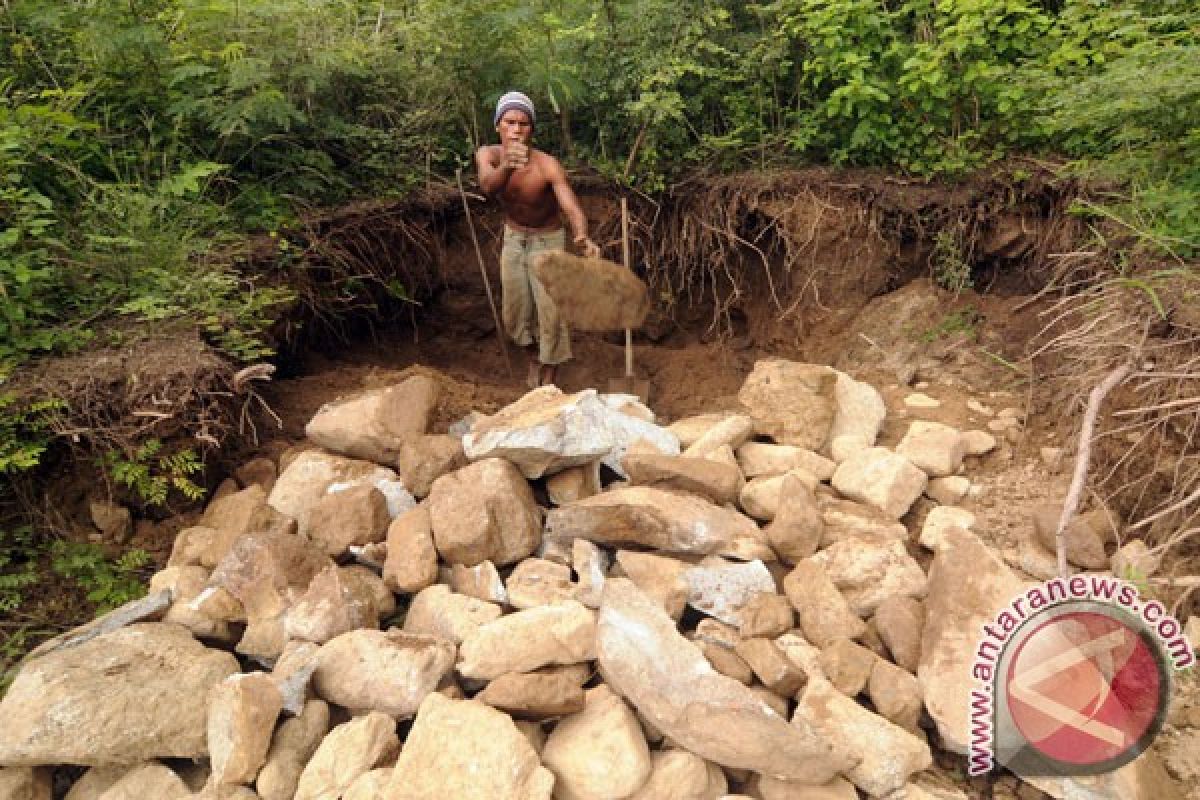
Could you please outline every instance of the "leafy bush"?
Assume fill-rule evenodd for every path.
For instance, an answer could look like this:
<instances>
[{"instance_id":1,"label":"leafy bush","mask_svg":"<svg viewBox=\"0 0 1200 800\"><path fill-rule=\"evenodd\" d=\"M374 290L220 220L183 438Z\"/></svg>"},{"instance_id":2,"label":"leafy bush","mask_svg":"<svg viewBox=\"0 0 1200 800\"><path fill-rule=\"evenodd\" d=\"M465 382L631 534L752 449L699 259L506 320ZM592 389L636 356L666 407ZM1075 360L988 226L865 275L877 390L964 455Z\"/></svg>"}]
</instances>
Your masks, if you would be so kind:
<instances>
[{"instance_id":1,"label":"leafy bush","mask_svg":"<svg viewBox=\"0 0 1200 800\"><path fill-rule=\"evenodd\" d=\"M0 392L0 474L10 474L31 469L38 464L50 441L50 430L54 415L64 407L60 400L45 400L19 407L13 394Z\"/></svg>"},{"instance_id":2,"label":"leafy bush","mask_svg":"<svg viewBox=\"0 0 1200 800\"><path fill-rule=\"evenodd\" d=\"M102 614L144 595L146 590L139 573L141 569L150 563L150 557L144 550L136 549L125 552L114 561L109 559L98 545L57 539L51 547L51 566L55 573L76 583L86 594L87 600L94 605L97 614Z\"/></svg>"},{"instance_id":3,"label":"leafy bush","mask_svg":"<svg viewBox=\"0 0 1200 800\"><path fill-rule=\"evenodd\" d=\"M190 501L201 500L206 490L192 480L192 476L203 472L204 465L192 449L184 449L174 453L162 454L163 444L161 440L152 438L145 441L128 457L112 451L105 454L104 465L114 480L132 491L142 502L152 506L164 506L172 490L177 491Z\"/></svg>"},{"instance_id":4,"label":"leafy bush","mask_svg":"<svg viewBox=\"0 0 1200 800\"><path fill-rule=\"evenodd\" d=\"M10 612L19 608L25 602L25 589L38 582L39 578L37 559L38 555L33 542L32 529L26 525L12 530L0 529L0 612Z\"/></svg>"},{"instance_id":5,"label":"leafy bush","mask_svg":"<svg viewBox=\"0 0 1200 800\"><path fill-rule=\"evenodd\" d=\"M687 168L718 170L814 162L894 168L924 176L956 176L1020 148L1068 154L1082 170L1129 185L1103 209L1160 248L1189 257L1200 234L1200 56L1196 8L1184 0L902 0L774 0L745 4L726 0L450 3L445 0L261 0L139 0L135 2L10 0L0 10L0 48L12 57L0 77L0 356L11 363L86 343L93 321L117 313L196 324L233 358L249 361L270 355L263 331L287 294L222 262L219 245L248 231L280 229L304 211L359 196L400 193L469 163L472 148L493 138L490 105L509 87L528 90L540 106L538 142L572 160L586 161L604 174L649 189L661 189Z\"/></svg>"}]
</instances>

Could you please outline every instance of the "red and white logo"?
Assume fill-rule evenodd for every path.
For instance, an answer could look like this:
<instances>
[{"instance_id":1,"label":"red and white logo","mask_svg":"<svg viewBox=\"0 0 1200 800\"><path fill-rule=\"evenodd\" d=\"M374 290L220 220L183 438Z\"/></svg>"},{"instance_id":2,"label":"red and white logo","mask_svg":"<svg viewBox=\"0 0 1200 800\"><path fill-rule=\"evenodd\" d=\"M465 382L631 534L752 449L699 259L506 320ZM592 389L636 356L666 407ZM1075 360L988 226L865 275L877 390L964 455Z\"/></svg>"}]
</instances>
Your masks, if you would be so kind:
<instances>
[{"instance_id":1,"label":"red and white logo","mask_svg":"<svg viewBox=\"0 0 1200 800\"><path fill-rule=\"evenodd\" d=\"M1068 603L1031 619L1010 639L997 677L997 759L1021 774L1079 774L1105 772L1125 764L1143 751L1161 728L1170 692L1170 675L1156 641L1134 620L1111 606L1089 603Z\"/></svg>"}]
</instances>

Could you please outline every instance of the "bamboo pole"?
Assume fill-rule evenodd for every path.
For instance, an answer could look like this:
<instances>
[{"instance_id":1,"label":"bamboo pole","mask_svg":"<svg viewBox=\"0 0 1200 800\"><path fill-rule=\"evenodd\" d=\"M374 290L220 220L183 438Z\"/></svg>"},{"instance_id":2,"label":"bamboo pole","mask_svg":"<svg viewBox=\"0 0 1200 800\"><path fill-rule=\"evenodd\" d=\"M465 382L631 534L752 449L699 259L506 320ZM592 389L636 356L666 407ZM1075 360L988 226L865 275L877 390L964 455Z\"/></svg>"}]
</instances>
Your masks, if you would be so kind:
<instances>
[{"instance_id":1,"label":"bamboo pole","mask_svg":"<svg viewBox=\"0 0 1200 800\"><path fill-rule=\"evenodd\" d=\"M505 364L507 376L511 380L513 376L512 367L507 345L504 339L504 329L500 320L481 250L477 237L469 205L462 181L461 169L456 169L456 179L465 213L471 238L473 243L484 284L486 293L496 327L497 337Z\"/></svg>"}]
</instances>

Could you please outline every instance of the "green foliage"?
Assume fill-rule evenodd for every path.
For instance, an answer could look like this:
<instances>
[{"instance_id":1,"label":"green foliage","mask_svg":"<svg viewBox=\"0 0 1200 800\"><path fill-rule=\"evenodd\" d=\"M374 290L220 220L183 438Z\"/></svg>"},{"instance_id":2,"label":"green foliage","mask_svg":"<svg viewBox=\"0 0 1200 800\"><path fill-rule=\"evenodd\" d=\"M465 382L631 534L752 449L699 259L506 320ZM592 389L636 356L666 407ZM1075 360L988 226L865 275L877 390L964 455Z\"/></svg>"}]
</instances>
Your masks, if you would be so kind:
<instances>
[{"instance_id":1,"label":"green foliage","mask_svg":"<svg viewBox=\"0 0 1200 800\"><path fill-rule=\"evenodd\" d=\"M114 561L108 558L97 544L56 540L51 547L51 567L55 573L76 583L86 594L87 600L94 605L98 615L145 595L146 589L138 572L151 562L149 554L139 549L128 550Z\"/></svg>"},{"instance_id":2,"label":"green foliage","mask_svg":"<svg viewBox=\"0 0 1200 800\"><path fill-rule=\"evenodd\" d=\"M65 407L60 400L51 399L38 401L19 408L13 394L0 392L0 474L10 474L30 469L36 466L49 444L54 416Z\"/></svg>"},{"instance_id":3,"label":"green foliage","mask_svg":"<svg viewBox=\"0 0 1200 800\"><path fill-rule=\"evenodd\" d=\"M266 332L277 309L293 299L258 276L237 274L220 256L222 244L249 231L278 230L307 210L362 196L400 193L469 163L472 149L493 139L491 105L504 90L522 87L539 108L538 144L645 190L661 189L687 169L722 170L815 162L886 167L925 176L957 176L1020 148L1070 155L1080 171L1129 186L1101 209L1152 248L1189 258L1200 239L1200 13L1187 0L896 0L758 0L653 0L448 2L444 0L139 0L135 2L10 0L0 7L0 49L9 59L0 72L0 362L16 363L88 342L92 322L116 314L196 326L233 358L249 362L271 354ZM951 270L950 286L966 284Z\"/></svg>"},{"instance_id":4,"label":"green foliage","mask_svg":"<svg viewBox=\"0 0 1200 800\"><path fill-rule=\"evenodd\" d=\"M1081 174L1129 184L1130 192L1103 209L1092 209L1115 217L1148 248L1188 258L1200 251L1200 26L1195 5L1167 0L1109 4L1091 0L1079 0L1066 6L1055 31L1056 47L1039 77L1046 82L1044 136L1078 159L1074 165Z\"/></svg>"},{"instance_id":5,"label":"green foliage","mask_svg":"<svg viewBox=\"0 0 1200 800\"><path fill-rule=\"evenodd\" d=\"M201 500L206 490L194 482L190 477L203 472L203 463L191 448L167 454L162 453L163 443L158 439L148 439L133 452L126 456L113 451L106 452L103 459L104 467L115 481L130 490L144 503L151 506L164 506L172 490L177 490L187 501Z\"/></svg>"},{"instance_id":6,"label":"green foliage","mask_svg":"<svg viewBox=\"0 0 1200 800\"><path fill-rule=\"evenodd\" d=\"M6 529L0 529L0 612L10 612L19 608L25 601L25 588L38 582L39 578L37 556L33 543L32 529L26 525L10 531Z\"/></svg>"},{"instance_id":7,"label":"green foliage","mask_svg":"<svg viewBox=\"0 0 1200 800\"><path fill-rule=\"evenodd\" d=\"M961 238L957 231L949 228L939 231L935 236L933 249L930 260L933 281L936 285L953 292L957 295L965 289L973 287L971 266L963 256Z\"/></svg>"},{"instance_id":8,"label":"green foliage","mask_svg":"<svg viewBox=\"0 0 1200 800\"><path fill-rule=\"evenodd\" d=\"M927 343L961 334L970 337L976 336L979 326L983 320L981 312L972 305L967 307L948 313L941 319L937 325L921 333L920 340Z\"/></svg>"}]
</instances>

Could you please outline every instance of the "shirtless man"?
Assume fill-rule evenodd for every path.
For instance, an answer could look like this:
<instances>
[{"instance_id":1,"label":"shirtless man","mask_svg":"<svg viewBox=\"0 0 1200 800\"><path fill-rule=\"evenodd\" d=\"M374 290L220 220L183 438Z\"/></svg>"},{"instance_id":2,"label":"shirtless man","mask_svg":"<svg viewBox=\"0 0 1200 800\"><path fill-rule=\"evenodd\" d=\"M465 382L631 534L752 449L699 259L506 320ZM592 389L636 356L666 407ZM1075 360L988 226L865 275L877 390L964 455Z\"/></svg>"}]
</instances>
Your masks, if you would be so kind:
<instances>
[{"instance_id":1,"label":"shirtless man","mask_svg":"<svg viewBox=\"0 0 1200 800\"><path fill-rule=\"evenodd\" d=\"M476 154L479 183L485 194L498 197L504 210L506 220L501 260L503 319L507 334L522 348L538 343L537 353L532 355L527 382L531 388L554 383L557 366L571 358L570 332L532 270L533 258L540 253L564 249L565 237L560 213L566 217L573 234L573 241L587 257L598 257L600 249L588 236L586 218L558 159L530 146L536 121L534 106L525 94L510 91L499 99L493 119L501 144L480 147Z\"/></svg>"}]
</instances>

